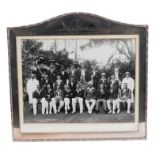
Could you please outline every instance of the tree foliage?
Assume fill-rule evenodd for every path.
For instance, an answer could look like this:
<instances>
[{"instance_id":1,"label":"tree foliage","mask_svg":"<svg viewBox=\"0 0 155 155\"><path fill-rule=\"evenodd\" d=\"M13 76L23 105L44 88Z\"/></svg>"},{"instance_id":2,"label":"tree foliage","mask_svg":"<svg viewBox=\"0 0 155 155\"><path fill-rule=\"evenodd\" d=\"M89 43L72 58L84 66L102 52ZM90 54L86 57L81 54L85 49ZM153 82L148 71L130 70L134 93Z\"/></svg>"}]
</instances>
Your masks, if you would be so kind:
<instances>
[{"instance_id":1,"label":"tree foliage","mask_svg":"<svg viewBox=\"0 0 155 155\"><path fill-rule=\"evenodd\" d=\"M33 70L36 70L36 64L44 64L39 66L41 68L42 65L43 67L43 69L49 68L50 65L53 64L57 70L58 71L60 71L61 68L66 68L72 64L74 62L67 56L69 56L68 52L64 50L54 52L53 50L46 50L46 51L41 48L43 44L43 43L36 40L31 40L27 39L29 40L23 40L22 50L23 64L23 75L25 78L29 77L29 76Z\"/></svg>"},{"instance_id":2,"label":"tree foliage","mask_svg":"<svg viewBox=\"0 0 155 155\"><path fill-rule=\"evenodd\" d=\"M30 75L31 71L32 68L34 64L33 65L34 61L38 55L39 51L42 46L42 42L39 42L35 40L25 39L27 40L23 40L22 45L22 58L23 72L23 76L26 78Z\"/></svg>"}]
</instances>

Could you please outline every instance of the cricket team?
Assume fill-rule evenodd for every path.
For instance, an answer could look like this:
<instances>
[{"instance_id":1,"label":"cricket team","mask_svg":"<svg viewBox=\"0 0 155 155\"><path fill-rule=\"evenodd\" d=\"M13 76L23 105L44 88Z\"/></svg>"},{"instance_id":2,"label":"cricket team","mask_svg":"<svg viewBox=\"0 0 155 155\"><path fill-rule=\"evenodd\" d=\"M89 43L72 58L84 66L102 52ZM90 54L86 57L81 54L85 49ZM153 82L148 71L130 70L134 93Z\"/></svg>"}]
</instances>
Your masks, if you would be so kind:
<instances>
[{"instance_id":1,"label":"cricket team","mask_svg":"<svg viewBox=\"0 0 155 155\"><path fill-rule=\"evenodd\" d=\"M82 114L85 109L89 114L94 112L99 113L111 113L113 114L122 112L121 105L126 105L126 112L131 114L131 106L134 102L134 79L130 77L130 72L126 71L125 73L125 77L121 80L118 79L116 74L112 74L108 77L103 71L98 77L96 73L91 75L89 81L85 81L85 76L81 73L79 77L74 74L69 75L66 79L63 77L64 73L60 75L58 74L53 83L53 78L47 74L44 74L43 78L39 80L36 75L37 74L32 73L30 78L27 80L26 87L26 91L28 95L28 101L33 111L34 115L38 114L38 106L41 102L41 112L44 116L44 114L52 114L52 113L56 114L64 111L65 114L78 112L78 113Z\"/></svg>"}]
</instances>

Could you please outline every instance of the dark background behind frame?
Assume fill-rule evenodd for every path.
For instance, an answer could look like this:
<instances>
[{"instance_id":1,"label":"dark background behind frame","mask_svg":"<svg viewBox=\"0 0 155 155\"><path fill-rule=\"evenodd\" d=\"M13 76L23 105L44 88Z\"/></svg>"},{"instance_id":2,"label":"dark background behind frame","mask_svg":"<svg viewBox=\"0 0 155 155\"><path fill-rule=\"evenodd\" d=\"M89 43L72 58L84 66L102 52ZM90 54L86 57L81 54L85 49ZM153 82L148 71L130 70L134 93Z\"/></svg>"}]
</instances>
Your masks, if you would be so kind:
<instances>
[{"instance_id":1,"label":"dark background behind frame","mask_svg":"<svg viewBox=\"0 0 155 155\"><path fill-rule=\"evenodd\" d=\"M144 25L144 26L131 25L117 22L98 16L90 14L82 13L71 13L73 14L68 14L57 17L38 24L27 26L8 28L8 39L9 57L9 61L10 83L10 93L12 117L12 122L13 128L20 128L19 119L19 114L18 91L18 83L17 74L16 43L16 36L34 36L67 35L128 35L135 35L133 34L139 35L140 40L139 41L139 51L140 49L139 58L139 122L146 122L147 98L147 49L148 27Z\"/></svg>"}]
</instances>

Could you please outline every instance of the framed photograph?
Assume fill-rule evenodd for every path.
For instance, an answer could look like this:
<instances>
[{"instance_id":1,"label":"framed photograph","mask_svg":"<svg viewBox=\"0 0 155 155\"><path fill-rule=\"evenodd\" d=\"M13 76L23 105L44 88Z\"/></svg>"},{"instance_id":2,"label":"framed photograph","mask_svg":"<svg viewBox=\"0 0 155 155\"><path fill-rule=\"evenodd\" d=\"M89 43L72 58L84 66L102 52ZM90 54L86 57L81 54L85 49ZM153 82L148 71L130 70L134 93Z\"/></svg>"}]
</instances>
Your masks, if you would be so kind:
<instances>
[{"instance_id":1,"label":"framed photograph","mask_svg":"<svg viewBox=\"0 0 155 155\"><path fill-rule=\"evenodd\" d=\"M18 141L25 140L83 140L116 139L146 139L146 120L147 86L147 26L138 26L119 23L105 18L90 14L80 13L73 13L71 14L63 15L35 25L12 28L8 28L9 61L10 69L10 83L13 135L13 139Z\"/></svg>"}]
</instances>

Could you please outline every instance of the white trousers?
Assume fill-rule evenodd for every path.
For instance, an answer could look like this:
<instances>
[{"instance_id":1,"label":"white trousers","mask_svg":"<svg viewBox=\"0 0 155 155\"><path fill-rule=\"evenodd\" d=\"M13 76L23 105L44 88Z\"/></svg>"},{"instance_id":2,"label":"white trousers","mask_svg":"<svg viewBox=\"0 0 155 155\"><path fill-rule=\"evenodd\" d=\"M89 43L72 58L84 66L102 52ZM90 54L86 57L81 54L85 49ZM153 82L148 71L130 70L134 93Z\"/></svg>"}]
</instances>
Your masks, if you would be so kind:
<instances>
[{"instance_id":1,"label":"white trousers","mask_svg":"<svg viewBox=\"0 0 155 155\"><path fill-rule=\"evenodd\" d=\"M85 100L86 105L88 110L88 113L92 113L94 107L96 103L96 100L95 99L91 99L89 100Z\"/></svg>"},{"instance_id":2,"label":"white trousers","mask_svg":"<svg viewBox=\"0 0 155 155\"><path fill-rule=\"evenodd\" d=\"M50 103L50 108L49 112L51 115L52 111L52 109L55 114L57 113L56 102L55 98L52 98L51 102Z\"/></svg>"},{"instance_id":3,"label":"white trousers","mask_svg":"<svg viewBox=\"0 0 155 155\"><path fill-rule=\"evenodd\" d=\"M107 102L107 106L109 110L109 114L112 110L113 112L114 114L117 107L118 112L117 110L118 114L120 111L120 99L118 98L116 99L108 99ZM112 106L111 108L111 104L112 102Z\"/></svg>"},{"instance_id":4,"label":"white trousers","mask_svg":"<svg viewBox=\"0 0 155 155\"><path fill-rule=\"evenodd\" d=\"M72 109L73 109L72 113L76 112L76 104L79 103L80 109L80 113L83 113L83 98L79 97L74 97L76 98L72 98Z\"/></svg>"},{"instance_id":5,"label":"white trousers","mask_svg":"<svg viewBox=\"0 0 155 155\"><path fill-rule=\"evenodd\" d=\"M120 100L120 102L125 103L126 101L127 105L127 113L130 113L131 107L132 99L127 99L123 100Z\"/></svg>"},{"instance_id":6,"label":"white trousers","mask_svg":"<svg viewBox=\"0 0 155 155\"><path fill-rule=\"evenodd\" d=\"M37 113L37 106L38 100L35 98L33 98L32 101L33 113L35 116Z\"/></svg>"},{"instance_id":7,"label":"white trousers","mask_svg":"<svg viewBox=\"0 0 155 155\"><path fill-rule=\"evenodd\" d=\"M41 99L42 107L42 114L45 114L45 111L47 115L48 113L48 101L44 98Z\"/></svg>"},{"instance_id":8,"label":"white trousers","mask_svg":"<svg viewBox=\"0 0 155 155\"><path fill-rule=\"evenodd\" d=\"M69 110L70 108L70 99L66 97L67 98L64 98L65 107L65 111Z\"/></svg>"},{"instance_id":9,"label":"white trousers","mask_svg":"<svg viewBox=\"0 0 155 155\"><path fill-rule=\"evenodd\" d=\"M29 91L27 92L28 94L29 104L32 104L33 102L33 91Z\"/></svg>"},{"instance_id":10,"label":"white trousers","mask_svg":"<svg viewBox=\"0 0 155 155\"><path fill-rule=\"evenodd\" d=\"M50 113L52 113L52 108L54 112L55 113L60 112L64 105L64 101L62 100L59 101L58 111L56 106L57 102L55 98L52 98L52 101L50 103Z\"/></svg>"}]
</instances>

